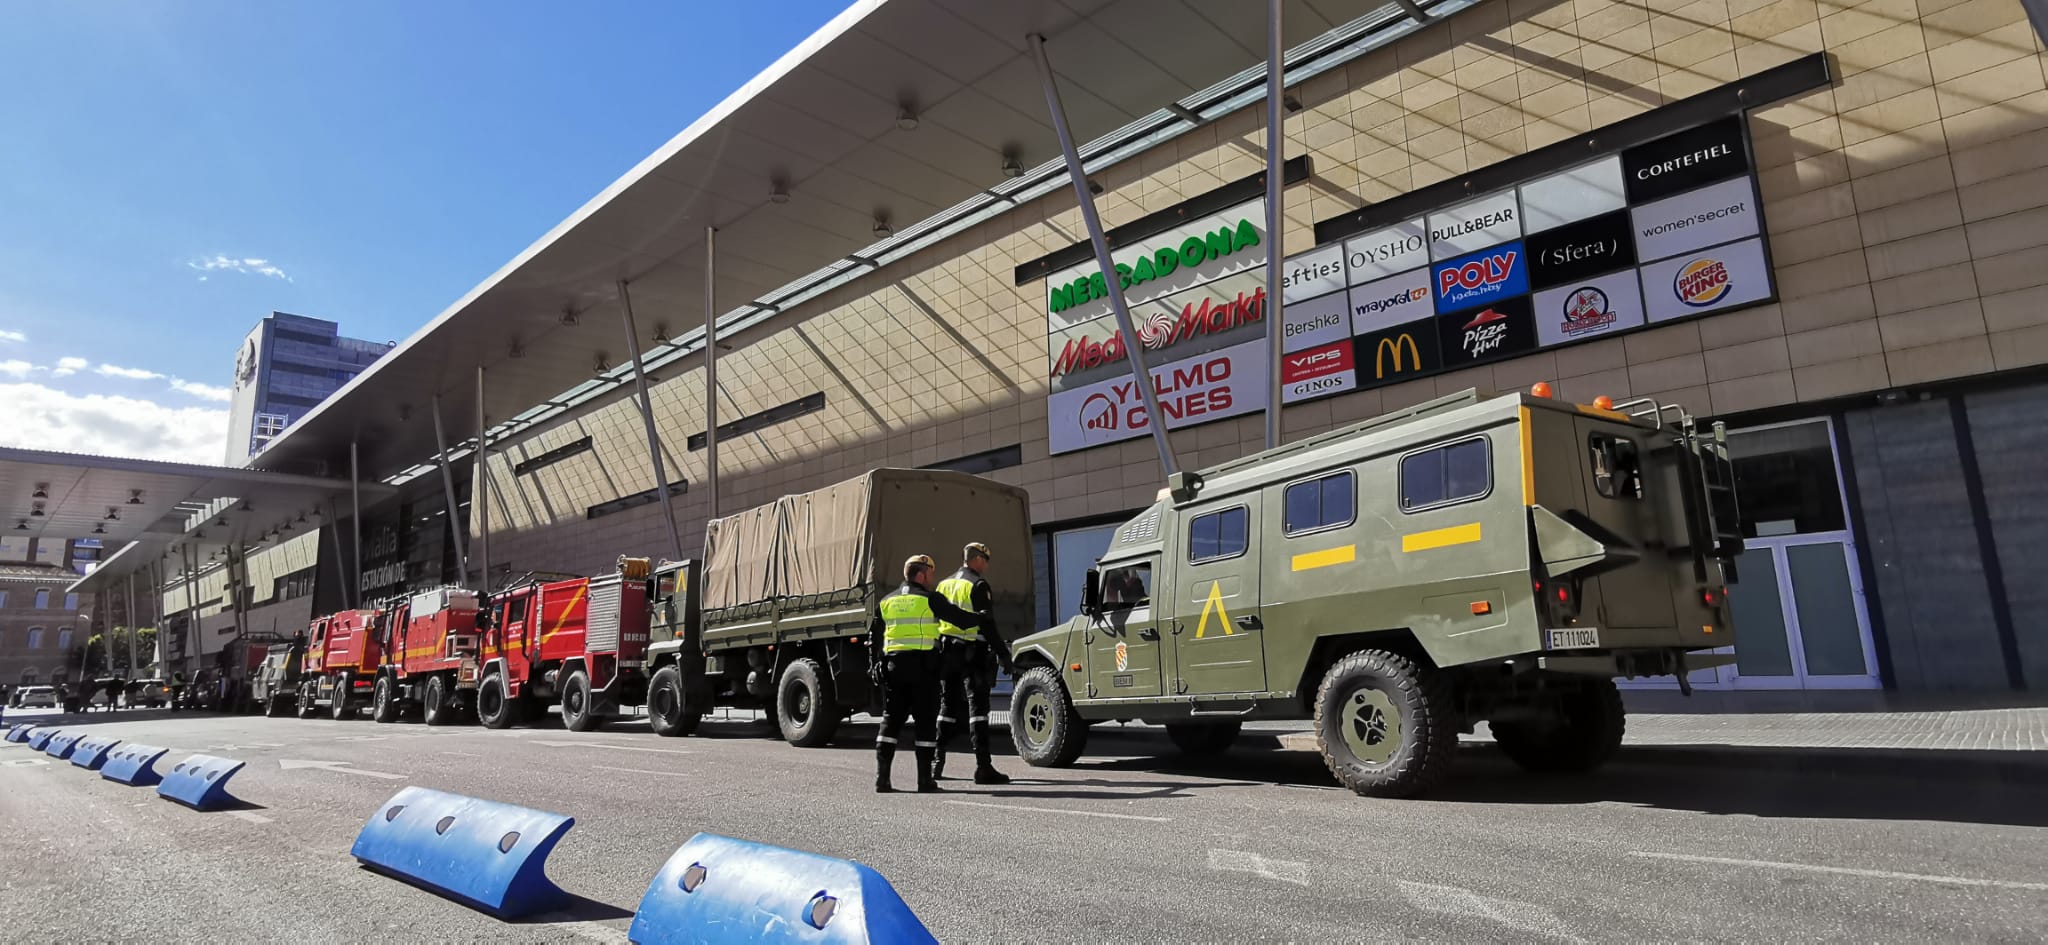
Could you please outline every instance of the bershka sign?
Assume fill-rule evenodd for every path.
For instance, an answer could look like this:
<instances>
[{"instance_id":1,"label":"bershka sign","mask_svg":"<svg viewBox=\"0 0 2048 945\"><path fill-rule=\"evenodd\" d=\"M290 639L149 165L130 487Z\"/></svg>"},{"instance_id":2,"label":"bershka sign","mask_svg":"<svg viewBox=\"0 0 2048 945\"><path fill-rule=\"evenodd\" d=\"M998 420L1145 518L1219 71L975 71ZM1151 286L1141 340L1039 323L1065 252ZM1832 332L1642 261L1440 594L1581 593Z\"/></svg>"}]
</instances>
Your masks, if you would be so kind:
<instances>
[{"instance_id":1,"label":"bershka sign","mask_svg":"<svg viewBox=\"0 0 2048 945\"><path fill-rule=\"evenodd\" d=\"M1265 402L1267 350L1263 340L1255 340L1153 369L1150 373L1168 430L1262 410ZM1049 452L1054 455L1149 434L1150 421L1134 378L1125 376L1055 393L1048 399Z\"/></svg>"},{"instance_id":2,"label":"bershka sign","mask_svg":"<svg viewBox=\"0 0 2048 945\"><path fill-rule=\"evenodd\" d=\"M1144 241L1141 246L1113 252L1112 259L1128 304L1133 305L1170 295L1264 263L1263 199L1204 219L1193 221ZM1109 287L1093 259L1053 275L1047 282L1048 333L1110 314Z\"/></svg>"},{"instance_id":3,"label":"bershka sign","mask_svg":"<svg viewBox=\"0 0 2048 945\"><path fill-rule=\"evenodd\" d=\"M1283 355L1282 364L1282 403L1291 403L1355 389L1357 385L1351 338L1346 338L1323 346Z\"/></svg>"},{"instance_id":4,"label":"bershka sign","mask_svg":"<svg viewBox=\"0 0 2048 945\"><path fill-rule=\"evenodd\" d=\"M1212 297L1203 292L1198 300L1185 303L1178 316L1157 310L1134 325L1142 343L1148 350L1162 350L1196 337L1222 334L1247 324L1263 321L1266 295L1262 287L1239 293L1232 297ZM1128 356L1126 339L1111 319L1099 322L1109 333L1105 339L1086 334L1066 340L1052 360L1050 374L1054 379L1074 372L1121 361Z\"/></svg>"},{"instance_id":5,"label":"bershka sign","mask_svg":"<svg viewBox=\"0 0 2048 945\"><path fill-rule=\"evenodd\" d=\"M1428 216L1428 231L1430 255L1433 260L1440 260L1520 237L1522 232L1516 193L1511 190L1458 205Z\"/></svg>"},{"instance_id":6,"label":"bershka sign","mask_svg":"<svg viewBox=\"0 0 2048 945\"><path fill-rule=\"evenodd\" d=\"M1622 157L1626 194L1631 205L1638 205L1744 173L1749 169L1741 116L1732 116L1623 151Z\"/></svg>"},{"instance_id":7,"label":"bershka sign","mask_svg":"<svg viewBox=\"0 0 2048 945\"><path fill-rule=\"evenodd\" d=\"M1351 318L1347 308L1347 296L1341 291L1283 307L1282 352L1295 352L1325 345L1351 336Z\"/></svg>"},{"instance_id":8,"label":"bershka sign","mask_svg":"<svg viewBox=\"0 0 2048 945\"><path fill-rule=\"evenodd\" d=\"M1654 260L1755 235L1760 227L1750 177L1742 176L1635 208L1631 211L1635 243L1642 259Z\"/></svg>"},{"instance_id":9,"label":"bershka sign","mask_svg":"<svg viewBox=\"0 0 2048 945\"><path fill-rule=\"evenodd\" d=\"M1444 314L1505 298L1527 294L1529 287L1523 243L1515 242L1451 260L1433 267L1432 279L1438 313Z\"/></svg>"}]
</instances>

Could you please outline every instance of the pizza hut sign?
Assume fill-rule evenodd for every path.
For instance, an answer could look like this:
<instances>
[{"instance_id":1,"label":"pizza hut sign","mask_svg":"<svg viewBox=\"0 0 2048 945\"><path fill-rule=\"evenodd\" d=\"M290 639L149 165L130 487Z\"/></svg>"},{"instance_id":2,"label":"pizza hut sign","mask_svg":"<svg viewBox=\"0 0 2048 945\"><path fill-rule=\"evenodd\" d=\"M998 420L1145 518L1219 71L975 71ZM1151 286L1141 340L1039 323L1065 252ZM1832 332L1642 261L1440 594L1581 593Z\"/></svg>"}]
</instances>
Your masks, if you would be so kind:
<instances>
[{"instance_id":1,"label":"pizza hut sign","mask_svg":"<svg viewBox=\"0 0 2048 945\"><path fill-rule=\"evenodd\" d=\"M1150 373L1168 430L1263 410L1267 375L1264 340L1256 340L1154 368ZM1054 393L1048 401L1049 453L1058 454L1149 434L1150 419L1134 378L1124 376Z\"/></svg>"}]
</instances>

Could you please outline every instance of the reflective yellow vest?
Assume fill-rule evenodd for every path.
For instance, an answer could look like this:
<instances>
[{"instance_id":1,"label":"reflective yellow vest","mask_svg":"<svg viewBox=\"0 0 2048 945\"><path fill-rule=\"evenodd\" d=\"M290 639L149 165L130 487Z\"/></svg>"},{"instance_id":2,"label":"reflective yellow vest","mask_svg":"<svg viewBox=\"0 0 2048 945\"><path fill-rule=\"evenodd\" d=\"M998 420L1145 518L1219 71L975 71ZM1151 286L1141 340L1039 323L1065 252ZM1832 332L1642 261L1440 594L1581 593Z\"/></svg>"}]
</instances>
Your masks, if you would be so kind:
<instances>
[{"instance_id":1,"label":"reflective yellow vest","mask_svg":"<svg viewBox=\"0 0 2048 945\"><path fill-rule=\"evenodd\" d=\"M973 612L973 581L957 576L942 580L937 586L937 592L962 610ZM979 626L963 628L946 621L940 621L938 626L941 634L971 641L979 641Z\"/></svg>"},{"instance_id":2,"label":"reflective yellow vest","mask_svg":"<svg viewBox=\"0 0 2048 945\"><path fill-rule=\"evenodd\" d=\"M929 651L936 645L939 622L928 600L920 595L900 594L884 598L880 605L880 613L884 623L884 654L908 651Z\"/></svg>"}]
</instances>

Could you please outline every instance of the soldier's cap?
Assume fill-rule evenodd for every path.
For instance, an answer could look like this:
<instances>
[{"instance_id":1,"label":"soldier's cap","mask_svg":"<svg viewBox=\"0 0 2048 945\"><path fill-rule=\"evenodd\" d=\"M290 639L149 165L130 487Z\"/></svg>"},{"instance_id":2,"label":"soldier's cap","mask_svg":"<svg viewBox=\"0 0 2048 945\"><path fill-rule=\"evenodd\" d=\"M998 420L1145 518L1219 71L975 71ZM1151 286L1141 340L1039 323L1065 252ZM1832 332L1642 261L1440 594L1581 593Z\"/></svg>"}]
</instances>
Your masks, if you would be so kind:
<instances>
[{"instance_id":1,"label":"soldier's cap","mask_svg":"<svg viewBox=\"0 0 2048 945\"><path fill-rule=\"evenodd\" d=\"M919 554L909 557L904 563L904 569L907 573L913 565L921 565L927 568L935 568L934 560L929 555Z\"/></svg>"},{"instance_id":2,"label":"soldier's cap","mask_svg":"<svg viewBox=\"0 0 2048 945\"><path fill-rule=\"evenodd\" d=\"M980 542L970 542L963 547L963 558L970 559L978 556L984 559L993 559L988 546Z\"/></svg>"}]
</instances>

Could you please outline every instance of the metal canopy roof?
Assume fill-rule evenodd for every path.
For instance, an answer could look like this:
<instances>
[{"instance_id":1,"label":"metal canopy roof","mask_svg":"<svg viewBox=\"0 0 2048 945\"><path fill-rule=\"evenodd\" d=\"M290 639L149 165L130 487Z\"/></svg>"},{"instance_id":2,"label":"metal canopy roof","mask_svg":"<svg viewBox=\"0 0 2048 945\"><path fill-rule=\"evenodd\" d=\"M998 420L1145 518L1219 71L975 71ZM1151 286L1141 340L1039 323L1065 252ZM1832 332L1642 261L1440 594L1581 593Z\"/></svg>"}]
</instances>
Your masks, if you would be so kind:
<instances>
[{"instance_id":1,"label":"metal canopy roof","mask_svg":"<svg viewBox=\"0 0 2048 945\"><path fill-rule=\"evenodd\" d=\"M1043 33L1084 156L1098 168L1253 101L1263 67L1264 4L1227 0L861 0L695 122L294 425L250 462L256 468L328 472L344 469L348 442L358 440L365 479L403 477L435 454L430 402L439 395L452 446L474 437L476 367L487 368L486 413L495 439L630 390L631 367L616 301L616 282L628 280L649 368L674 370L703 346L703 228L716 225L721 344L735 343L736 333L933 237L942 226L966 225L1066 184L1065 172L1026 45L1028 34ZM1413 4L1352 0L1285 0L1284 35L1291 83L1408 32ZM1438 15L1467 6L1472 0L1421 4ZM1006 157L1029 172L1006 175Z\"/></svg>"},{"instance_id":2,"label":"metal canopy roof","mask_svg":"<svg viewBox=\"0 0 2048 945\"><path fill-rule=\"evenodd\" d=\"M316 524L322 503L349 495L349 482L263 471L0 447L0 534L22 538L99 539L110 549L133 541L143 546L108 558L94 574L104 571L115 558L127 556L131 567L143 565L174 544L191 543L201 552L214 551L232 544L252 547ZM365 500L386 497L396 490L372 483L362 489Z\"/></svg>"}]
</instances>

